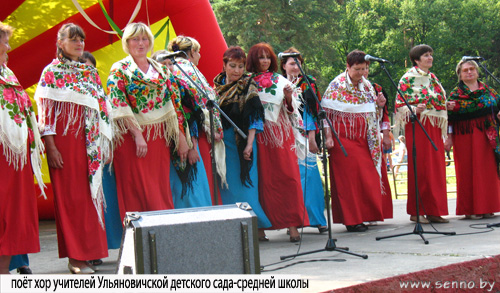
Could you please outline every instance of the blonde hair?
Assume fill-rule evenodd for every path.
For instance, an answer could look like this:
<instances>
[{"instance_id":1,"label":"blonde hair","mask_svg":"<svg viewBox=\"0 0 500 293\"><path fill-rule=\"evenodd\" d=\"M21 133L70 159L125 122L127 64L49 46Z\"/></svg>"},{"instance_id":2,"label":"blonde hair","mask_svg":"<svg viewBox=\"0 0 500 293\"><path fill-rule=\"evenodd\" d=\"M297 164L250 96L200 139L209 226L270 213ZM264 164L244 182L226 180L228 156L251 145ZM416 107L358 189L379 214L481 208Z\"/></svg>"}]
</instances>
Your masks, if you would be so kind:
<instances>
[{"instance_id":1,"label":"blonde hair","mask_svg":"<svg viewBox=\"0 0 500 293\"><path fill-rule=\"evenodd\" d=\"M10 37L12 34L14 30L14 28L8 25L1 22L0 23L0 38L3 38L5 36Z\"/></svg>"},{"instance_id":2,"label":"blonde hair","mask_svg":"<svg viewBox=\"0 0 500 293\"><path fill-rule=\"evenodd\" d=\"M122 46L125 53L130 54L128 46L128 40L135 37L139 35L147 35L149 42L148 52L152 50L154 45L154 37L149 27L145 24L141 22L137 22L139 23L131 23L126 26L122 37Z\"/></svg>"},{"instance_id":3,"label":"blonde hair","mask_svg":"<svg viewBox=\"0 0 500 293\"><path fill-rule=\"evenodd\" d=\"M456 69L456 73L458 77L458 80L460 83L461 79L460 80L461 69L462 65L466 63L472 64L475 68L478 74L479 74L479 65L473 60L462 60L457 64Z\"/></svg>"},{"instance_id":4,"label":"blonde hair","mask_svg":"<svg viewBox=\"0 0 500 293\"><path fill-rule=\"evenodd\" d=\"M188 37L180 35L170 41L167 47L168 50L174 52L178 51L182 51L186 53L186 60L190 54L189 54L191 50L198 51L199 51L201 47L198 41L192 37Z\"/></svg>"}]
</instances>

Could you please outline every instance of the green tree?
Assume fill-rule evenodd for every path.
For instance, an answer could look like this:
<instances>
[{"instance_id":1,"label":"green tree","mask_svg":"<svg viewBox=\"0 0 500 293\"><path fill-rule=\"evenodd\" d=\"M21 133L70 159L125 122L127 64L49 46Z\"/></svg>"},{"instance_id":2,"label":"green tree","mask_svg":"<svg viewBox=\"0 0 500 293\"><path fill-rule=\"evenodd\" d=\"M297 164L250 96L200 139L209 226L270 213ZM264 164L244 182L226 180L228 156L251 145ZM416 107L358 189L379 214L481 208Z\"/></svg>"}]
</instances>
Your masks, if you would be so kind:
<instances>
[{"instance_id":1,"label":"green tree","mask_svg":"<svg viewBox=\"0 0 500 293\"><path fill-rule=\"evenodd\" d=\"M239 45L246 49L258 42L265 41L271 44L277 52L282 51L293 45L304 54L307 72L317 77L320 90L323 91L331 80L345 69L345 56L354 49L362 50L371 55L379 56L392 62L386 67L396 82L412 66L408 53L412 46L425 43L434 48L434 63L431 71L435 73L448 92L457 84L457 78L455 72L456 65L464 55L479 55L488 59L484 63L497 77L500 73L500 0L348 0L342 1L322 0L213 0L213 7L228 45ZM389 104L392 111L396 91L378 64L371 64L369 79L382 85L390 95ZM489 82L491 86L500 89L500 85Z\"/></svg>"}]
</instances>

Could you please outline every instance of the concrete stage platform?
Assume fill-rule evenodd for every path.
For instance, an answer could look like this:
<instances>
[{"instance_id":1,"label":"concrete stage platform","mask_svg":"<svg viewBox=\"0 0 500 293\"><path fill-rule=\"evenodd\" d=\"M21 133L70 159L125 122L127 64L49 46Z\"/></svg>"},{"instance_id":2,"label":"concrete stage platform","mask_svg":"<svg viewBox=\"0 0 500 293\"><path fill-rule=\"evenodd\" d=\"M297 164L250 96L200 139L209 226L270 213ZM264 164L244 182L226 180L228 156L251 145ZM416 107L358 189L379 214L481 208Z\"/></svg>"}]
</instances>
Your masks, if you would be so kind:
<instances>
[{"instance_id":1,"label":"concrete stage platform","mask_svg":"<svg viewBox=\"0 0 500 293\"><path fill-rule=\"evenodd\" d=\"M334 251L312 254L281 262L280 257L324 248L328 238L327 233L320 235L316 228L304 228L301 243L290 243L285 230L267 232L271 242L260 242L261 265L265 267L262 274L276 275L281 274L296 274L309 281L309 289L305 289L300 292L321 292L391 277L478 259L487 259L500 253L500 228L486 229L486 224L500 222L500 215L490 219L472 220L464 220L462 216L455 216L456 199L448 199L450 216L445 217L451 221L447 224L433 224L439 232L457 232L456 236L424 234L429 242L426 246L418 234L376 241L376 237L412 232L415 226L406 213L406 199L394 200L394 218L370 227L368 231L363 233L348 233L343 225L335 224L332 231L339 247L348 247L350 251L368 255L368 260L358 257ZM67 259L58 259L56 230L54 221L41 221L40 228L41 253L30 255L31 268L35 274L69 274L67 267ZM110 274L114 273L119 250L111 250L100 269L99 274ZM469 281L479 282L479 276L471 274ZM431 225L422 225L425 231L434 231ZM500 287L500 272L493 272L498 282ZM400 284L394 284L397 292ZM185 237L189 237L188 230Z\"/></svg>"}]
</instances>

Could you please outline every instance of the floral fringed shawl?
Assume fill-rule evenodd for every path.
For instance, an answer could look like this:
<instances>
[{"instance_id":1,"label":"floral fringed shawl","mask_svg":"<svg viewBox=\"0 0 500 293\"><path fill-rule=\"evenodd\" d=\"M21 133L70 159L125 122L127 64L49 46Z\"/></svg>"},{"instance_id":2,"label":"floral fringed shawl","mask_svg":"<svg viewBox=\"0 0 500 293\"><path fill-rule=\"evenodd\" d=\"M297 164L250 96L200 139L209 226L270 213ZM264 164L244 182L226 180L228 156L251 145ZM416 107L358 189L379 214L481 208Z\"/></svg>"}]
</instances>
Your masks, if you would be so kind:
<instances>
[{"instance_id":1,"label":"floral fringed shawl","mask_svg":"<svg viewBox=\"0 0 500 293\"><path fill-rule=\"evenodd\" d=\"M195 101L195 96L185 81L174 76L174 78L176 85L179 89L181 97L181 105L183 110L184 116L190 128L190 133L191 137L199 138L199 134L198 129L202 129L205 117L203 110Z\"/></svg>"},{"instance_id":2,"label":"floral fringed shawl","mask_svg":"<svg viewBox=\"0 0 500 293\"><path fill-rule=\"evenodd\" d=\"M299 91L300 96L302 103L306 103L314 119L314 123L318 123L318 117L319 107L313 93L314 92L318 98L319 101L321 101L321 96L318 90L316 83L316 79L308 74L307 78L312 86L312 90L309 86L305 78L301 75L296 82L293 82ZM304 107L300 107L299 110L302 116Z\"/></svg>"},{"instance_id":3,"label":"floral fringed shawl","mask_svg":"<svg viewBox=\"0 0 500 293\"><path fill-rule=\"evenodd\" d=\"M292 127L295 143L291 148L294 148L298 158L302 160L306 159L306 140L304 126L299 110L301 103L297 91L293 91L292 98L292 103L293 111L289 112L287 108L283 92L286 85L290 85L294 87L292 83L282 76L277 73L270 72L252 73L253 78L257 84L260 99L264 109L266 127L270 127L271 131L262 133L265 144L270 144L274 147L282 147L287 134L281 131L282 127Z\"/></svg>"},{"instance_id":4,"label":"floral fringed shawl","mask_svg":"<svg viewBox=\"0 0 500 293\"><path fill-rule=\"evenodd\" d=\"M68 122L61 134L66 135L70 126L78 122L82 118L75 114L78 105L83 106L84 126L88 163L88 176L92 199L98 213L101 226L104 227L102 211L103 199L102 179L103 165L112 155L112 130L108 112L110 108L97 71L95 68L82 63L66 60L61 61L56 59L43 70L35 95L39 113L39 124L42 134L48 131L56 134L56 122L52 126L50 121L55 121L60 114L64 112L68 117Z\"/></svg>"},{"instance_id":5,"label":"floral fringed shawl","mask_svg":"<svg viewBox=\"0 0 500 293\"><path fill-rule=\"evenodd\" d=\"M428 120L431 125L439 127L442 131L443 137L446 137L447 127L446 94L444 89L435 75L431 72L427 73L415 66L405 73L399 82L399 88L410 105L416 106L421 103L426 104L426 109L420 115L420 119L423 124ZM396 111L395 121L396 125L395 133L409 121L410 116L410 112L403 100L398 94L395 105Z\"/></svg>"},{"instance_id":6,"label":"floral fringed shawl","mask_svg":"<svg viewBox=\"0 0 500 293\"><path fill-rule=\"evenodd\" d=\"M389 116L388 107L388 102L386 102L386 103L383 109L383 114L382 119L380 123L381 130L390 130L391 128L390 120ZM381 92L386 99L386 101L388 101L388 96L384 89L378 84L376 83L371 83L377 96Z\"/></svg>"},{"instance_id":7,"label":"floral fringed shawl","mask_svg":"<svg viewBox=\"0 0 500 293\"><path fill-rule=\"evenodd\" d=\"M479 88L472 92L461 80L459 85L453 89L448 100L457 102L453 111L448 111L448 119L449 123L453 128L453 133L464 134L472 133L474 127L484 131L491 146L494 152L498 168L497 171L500 175L500 140L499 136L500 124L496 117L499 110L500 95L493 89L489 88L486 84L479 82Z\"/></svg>"},{"instance_id":8,"label":"floral fringed shawl","mask_svg":"<svg viewBox=\"0 0 500 293\"><path fill-rule=\"evenodd\" d=\"M4 65L0 65L0 142L3 147L4 153L8 163L13 165L15 170L23 169L27 162L28 143L30 151L31 167L39 186L43 196L46 198L44 190L45 187L42 176L41 167L42 163L41 154L44 150L44 146L41 139L37 125L36 117L29 97L23 89L15 75L9 68Z\"/></svg>"},{"instance_id":9,"label":"floral fringed shawl","mask_svg":"<svg viewBox=\"0 0 500 293\"><path fill-rule=\"evenodd\" d=\"M211 140L210 115L206 106L207 98L196 86L197 85L207 94L208 98L215 101L216 99L216 94L213 88L208 83L204 76L195 65L190 62L190 61L183 58L176 58L175 60L179 66L183 69L196 85L192 84L192 82L185 77L181 70L179 70L175 65L175 70L172 72L174 76L184 81L187 85L194 96L196 104L200 107L203 113L203 119L202 127L206 134L209 141ZM214 108L214 120L215 132L221 135L221 141L214 141L215 155L217 168L217 172L220 177L222 186L227 188L225 157L225 146L222 139L223 135L222 122L221 124L220 113Z\"/></svg>"},{"instance_id":10,"label":"floral fringed shawl","mask_svg":"<svg viewBox=\"0 0 500 293\"><path fill-rule=\"evenodd\" d=\"M185 135L188 146L192 147L188 124L181 103L182 91L175 79L166 67L148 58L148 62L157 72L158 76L154 78L147 77L138 67L131 56L127 56L126 58L114 64L111 70L107 85L112 106L113 121L117 125L119 138L133 126L147 133L145 138L148 142L150 139L163 138L170 149L172 163L182 183L182 198L188 189L192 189L192 185L196 172L196 167L189 166L186 161L182 162L177 152L179 131ZM156 131L151 134L152 128Z\"/></svg>"},{"instance_id":11,"label":"floral fringed shawl","mask_svg":"<svg viewBox=\"0 0 500 293\"><path fill-rule=\"evenodd\" d=\"M379 121L383 113L377 110L376 100L377 96L369 81L362 77L362 81L356 89L352 83L346 70L336 77L330 84L324 94L321 104L325 108L329 109L328 114L331 120L341 122L337 125L345 124L346 120L350 122L351 127L348 132L349 138L353 138L366 136L371 157L379 175L381 171L382 153L380 145L380 136L379 138L380 126ZM358 130L353 121L358 118L362 118L366 123L366 127Z\"/></svg>"},{"instance_id":12,"label":"floral fringed shawl","mask_svg":"<svg viewBox=\"0 0 500 293\"><path fill-rule=\"evenodd\" d=\"M264 120L264 110L259 97L257 89L257 85L253 79L247 75L242 76L239 80L226 84L226 74L223 72L214 78L215 90L218 94L218 102L220 107L239 128L247 135L251 124L255 122ZM244 186L254 186L249 174L252 167L252 160L245 160L243 157L243 152L247 144L247 140L242 138L236 130L234 129L240 164L240 177L241 181ZM222 119L224 128L229 128L230 124L226 119Z\"/></svg>"},{"instance_id":13,"label":"floral fringed shawl","mask_svg":"<svg viewBox=\"0 0 500 293\"><path fill-rule=\"evenodd\" d=\"M149 62L159 74L157 78L147 78L145 75L138 67L131 56L128 56L112 65L107 84L109 99L112 106L112 112L113 122L117 128L117 141L132 127L136 127L142 131L146 130L147 134L145 138L148 141L159 137L165 139L167 145L173 144L177 147L177 142L179 130L184 131L184 129L180 129L178 114L171 97L176 94L172 93L171 85L172 81L169 79L170 75L167 70L152 59L148 59ZM155 129L155 133L151 134L151 129Z\"/></svg>"},{"instance_id":14,"label":"floral fringed shawl","mask_svg":"<svg viewBox=\"0 0 500 293\"><path fill-rule=\"evenodd\" d=\"M191 140L190 123L197 123L194 119L194 115L192 115L191 108L182 106L185 104L192 104L193 97L183 82L170 74L171 87L173 92L176 93L172 97L178 116L179 124L184 130L189 149L194 147L194 146ZM196 179L197 169L197 164L190 165L187 160L183 161L175 150L171 147L171 161L182 184L181 199L185 196L188 190L193 191L193 183ZM185 109L191 111L186 113ZM166 68L164 69L168 72Z\"/></svg>"}]
</instances>

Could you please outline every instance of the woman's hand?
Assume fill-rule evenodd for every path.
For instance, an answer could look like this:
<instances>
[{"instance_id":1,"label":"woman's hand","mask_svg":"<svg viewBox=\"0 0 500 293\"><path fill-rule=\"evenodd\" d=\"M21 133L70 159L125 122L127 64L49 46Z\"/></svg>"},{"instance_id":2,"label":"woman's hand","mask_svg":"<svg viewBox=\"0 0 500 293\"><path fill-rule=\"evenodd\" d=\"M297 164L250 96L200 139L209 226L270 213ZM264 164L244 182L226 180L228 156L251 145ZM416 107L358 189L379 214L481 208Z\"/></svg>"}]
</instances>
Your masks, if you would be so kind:
<instances>
[{"instance_id":1,"label":"woman's hand","mask_svg":"<svg viewBox=\"0 0 500 293\"><path fill-rule=\"evenodd\" d=\"M188 161L190 165L193 165L200 161L200 157L198 151L197 152L198 146L198 142L196 138L195 137L191 137L192 142L193 144L193 148L189 150L187 155Z\"/></svg>"},{"instance_id":2,"label":"woman's hand","mask_svg":"<svg viewBox=\"0 0 500 293\"><path fill-rule=\"evenodd\" d=\"M253 149L253 145L252 143L248 144L248 142L244 150L243 151L243 156L245 160L251 160L251 156Z\"/></svg>"},{"instance_id":3,"label":"woman's hand","mask_svg":"<svg viewBox=\"0 0 500 293\"><path fill-rule=\"evenodd\" d=\"M416 108L416 112L417 114L421 114L425 109L426 111L426 105L423 103L419 103L421 104L418 104Z\"/></svg>"},{"instance_id":4,"label":"woman's hand","mask_svg":"<svg viewBox=\"0 0 500 293\"><path fill-rule=\"evenodd\" d=\"M332 134L330 128L328 127L329 128L325 128L326 138L326 142L325 142L327 149L333 148L334 144L332 137Z\"/></svg>"},{"instance_id":5,"label":"woman's hand","mask_svg":"<svg viewBox=\"0 0 500 293\"><path fill-rule=\"evenodd\" d=\"M452 139L452 134L448 134L448 138L445 140L444 147L446 151L450 151L452 147L453 144Z\"/></svg>"},{"instance_id":6,"label":"woman's hand","mask_svg":"<svg viewBox=\"0 0 500 293\"><path fill-rule=\"evenodd\" d=\"M500 121L500 111L499 111L496 116L497 116L497 117Z\"/></svg>"},{"instance_id":7,"label":"woman's hand","mask_svg":"<svg viewBox=\"0 0 500 293\"><path fill-rule=\"evenodd\" d=\"M392 142L390 138L389 131L390 130L384 130L383 133L383 141L382 139L383 150L388 150L392 149Z\"/></svg>"},{"instance_id":8,"label":"woman's hand","mask_svg":"<svg viewBox=\"0 0 500 293\"><path fill-rule=\"evenodd\" d=\"M196 149L194 148L189 150L187 154L188 161L190 165L193 165L200 161L200 158L198 153Z\"/></svg>"},{"instance_id":9,"label":"woman's hand","mask_svg":"<svg viewBox=\"0 0 500 293\"><path fill-rule=\"evenodd\" d=\"M309 131L308 135L309 151L309 152L314 153L314 154L319 153L320 150L319 149L316 142L315 133L314 131Z\"/></svg>"},{"instance_id":10,"label":"woman's hand","mask_svg":"<svg viewBox=\"0 0 500 293\"><path fill-rule=\"evenodd\" d=\"M386 103L386 99L382 92L380 92L377 97L376 102L377 105L382 108L383 107L384 107Z\"/></svg>"},{"instance_id":11,"label":"woman's hand","mask_svg":"<svg viewBox=\"0 0 500 293\"><path fill-rule=\"evenodd\" d=\"M188 147L185 135L181 132L179 132L179 142L177 151L180 158L183 163L186 159L188 155L189 147Z\"/></svg>"},{"instance_id":12,"label":"woman's hand","mask_svg":"<svg viewBox=\"0 0 500 293\"><path fill-rule=\"evenodd\" d=\"M222 137L220 133L216 132L215 134L214 132L214 137L215 141L221 141Z\"/></svg>"},{"instance_id":13,"label":"woman's hand","mask_svg":"<svg viewBox=\"0 0 500 293\"><path fill-rule=\"evenodd\" d=\"M453 111L455 107L456 103L455 101L447 101L446 103L446 107L448 111Z\"/></svg>"},{"instance_id":14,"label":"woman's hand","mask_svg":"<svg viewBox=\"0 0 500 293\"><path fill-rule=\"evenodd\" d=\"M291 106L292 98L292 94L293 90L290 84L288 84L284 87L283 91L287 104Z\"/></svg>"},{"instance_id":15,"label":"woman's hand","mask_svg":"<svg viewBox=\"0 0 500 293\"><path fill-rule=\"evenodd\" d=\"M253 143L255 139L256 131L256 129L249 129L247 139L247 144L244 150L243 151L243 156L245 160L251 160L251 155L253 151Z\"/></svg>"},{"instance_id":16,"label":"woman's hand","mask_svg":"<svg viewBox=\"0 0 500 293\"><path fill-rule=\"evenodd\" d=\"M58 150L55 144L53 135L49 135L44 137L46 147L47 161L49 167L59 169L63 168L63 164L64 164L62 156Z\"/></svg>"},{"instance_id":17,"label":"woman's hand","mask_svg":"<svg viewBox=\"0 0 500 293\"><path fill-rule=\"evenodd\" d=\"M147 144L141 132L139 134L134 136L134 140L136 145L136 154L138 158L142 158L146 156L148 149L148 148Z\"/></svg>"},{"instance_id":18,"label":"woman's hand","mask_svg":"<svg viewBox=\"0 0 500 293\"><path fill-rule=\"evenodd\" d=\"M141 130L135 127L131 127L129 130L133 138L136 145L136 154L138 158L142 158L146 156L148 149L148 147Z\"/></svg>"}]
</instances>

